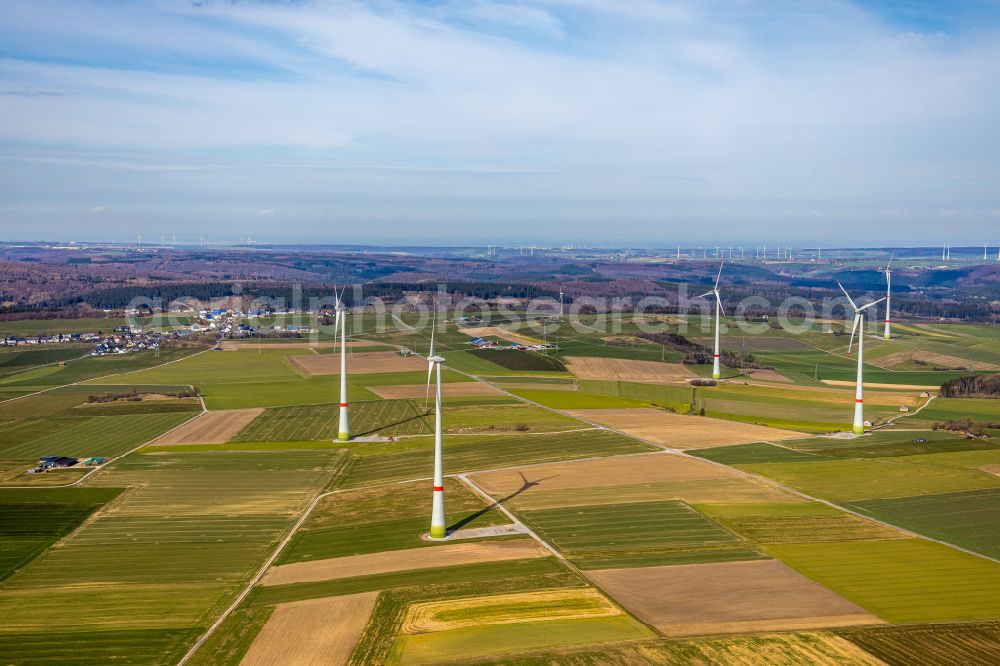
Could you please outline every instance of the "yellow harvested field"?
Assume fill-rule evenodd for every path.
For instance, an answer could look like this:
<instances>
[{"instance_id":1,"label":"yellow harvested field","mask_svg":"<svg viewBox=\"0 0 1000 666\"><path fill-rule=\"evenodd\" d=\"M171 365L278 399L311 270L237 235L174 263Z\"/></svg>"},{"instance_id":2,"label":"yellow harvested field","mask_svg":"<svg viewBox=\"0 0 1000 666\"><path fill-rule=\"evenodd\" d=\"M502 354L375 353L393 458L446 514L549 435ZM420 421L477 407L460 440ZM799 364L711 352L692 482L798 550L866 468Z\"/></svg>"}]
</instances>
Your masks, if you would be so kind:
<instances>
[{"instance_id":1,"label":"yellow harvested field","mask_svg":"<svg viewBox=\"0 0 1000 666\"><path fill-rule=\"evenodd\" d=\"M607 504L637 503L667 500L678 500L693 504L788 504L805 502L801 497L780 490L750 477L741 478L679 481L672 482L556 489L547 489L547 481L527 489L509 501L508 506L525 511L578 506L589 506Z\"/></svg>"},{"instance_id":2,"label":"yellow harvested field","mask_svg":"<svg viewBox=\"0 0 1000 666\"><path fill-rule=\"evenodd\" d=\"M529 345L540 344L542 340L507 331L498 327L477 327L475 328L458 328L459 331L471 337L494 337L518 344Z\"/></svg>"},{"instance_id":3,"label":"yellow harvested field","mask_svg":"<svg viewBox=\"0 0 1000 666\"><path fill-rule=\"evenodd\" d=\"M428 362L416 356L403 357L396 352L386 351L376 351L350 354L347 361L349 374L369 374L426 370ZM329 375L340 374L340 356L336 354L324 354L322 355L296 355L286 357L288 362L301 373L306 376Z\"/></svg>"},{"instance_id":4,"label":"yellow harvested field","mask_svg":"<svg viewBox=\"0 0 1000 666\"><path fill-rule=\"evenodd\" d=\"M762 441L775 441L810 437L808 434L727 420L685 415L649 408L626 408L622 409L603 409L565 410L569 414L591 422L611 427L627 434L673 448L683 450L716 447Z\"/></svg>"},{"instance_id":5,"label":"yellow harvested field","mask_svg":"<svg viewBox=\"0 0 1000 666\"><path fill-rule=\"evenodd\" d=\"M476 484L494 496L505 496L523 488L526 483L532 484L527 491L578 488L611 487L621 485L719 479L745 478L744 474L736 470L712 464L708 462L667 452L654 453L548 464L543 464L476 474L471 475Z\"/></svg>"},{"instance_id":6,"label":"yellow harvested field","mask_svg":"<svg viewBox=\"0 0 1000 666\"><path fill-rule=\"evenodd\" d=\"M864 624L883 624L881 620L776 560L752 561L603 570L584 573L634 615L669 636L675 636L837 627Z\"/></svg>"},{"instance_id":7,"label":"yellow harvested field","mask_svg":"<svg viewBox=\"0 0 1000 666\"><path fill-rule=\"evenodd\" d=\"M672 382L685 381L696 376L682 364L639 360L590 357L568 357L564 359L568 370L581 379L627 381L650 382Z\"/></svg>"},{"instance_id":8,"label":"yellow harvested field","mask_svg":"<svg viewBox=\"0 0 1000 666\"><path fill-rule=\"evenodd\" d=\"M935 366L954 369L961 368L990 371L995 370L1000 370L1000 366L991 363L966 359L958 357L922 350L911 350L894 353L871 360L872 364L881 367L892 368L910 361L918 360Z\"/></svg>"},{"instance_id":9,"label":"yellow harvested field","mask_svg":"<svg viewBox=\"0 0 1000 666\"><path fill-rule=\"evenodd\" d=\"M729 666L757 666L761 664L774 666L887 666L885 662L844 638L823 632L786 633L758 634L751 637L741 636L702 638L687 640L675 640L674 645L683 646L686 662L694 664L717 664ZM649 650L649 663L662 663L662 659L655 649L639 647L635 651L643 656Z\"/></svg>"},{"instance_id":10,"label":"yellow harvested field","mask_svg":"<svg viewBox=\"0 0 1000 666\"><path fill-rule=\"evenodd\" d=\"M263 412L263 408L250 408L246 409L209 411L203 413L174 430L167 433L152 443L156 445L217 444L227 442L255 418Z\"/></svg>"},{"instance_id":11,"label":"yellow harvested field","mask_svg":"<svg viewBox=\"0 0 1000 666\"><path fill-rule=\"evenodd\" d=\"M900 384L872 383L864 382L865 389L872 388L907 390L936 391L940 389L940 386L928 385ZM835 386L854 387L856 382L848 380L830 380L826 379L821 381L825 384Z\"/></svg>"},{"instance_id":12,"label":"yellow harvested field","mask_svg":"<svg viewBox=\"0 0 1000 666\"><path fill-rule=\"evenodd\" d=\"M459 397L503 395L503 391L482 382L472 382L443 383L442 388L442 397ZM426 386L422 384L409 385L375 386L367 388L383 399L397 399L420 398L425 397Z\"/></svg>"},{"instance_id":13,"label":"yellow harvested field","mask_svg":"<svg viewBox=\"0 0 1000 666\"><path fill-rule=\"evenodd\" d=\"M222 350L261 349L265 350L306 349L330 349L335 347L334 341L313 342L297 339L289 339L289 341L261 343L251 339L245 340L226 340L221 343ZM347 348L362 347L379 347L390 346L384 343L356 340L347 342Z\"/></svg>"},{"instance_id":14,"label":"yellow harvested field","mask_svg":"<svg viewBox=\"0 0 1000 666\"><path fill-rule=\"evenodd\" d=\"M551 554L531 538L513 540L469 542L352 556L287 564L270 568L262 579L261 585L267 586L320 581L367 575L486 562L546 557Z\"/></svg>"},{"instance_id":15,"label":"yellow harvested field","mask_svg":"<svg viewBox=\"0 0 1000 666\"><path fill-rule=\"evenodd\" d=\"M413 604L408 610L401 629L403 634L416 634L455 629L463 627L545 621L617 616L623 613L598 591L593 589L559 590L509 594Z\"/></svg>"},{"instance_id":16,"label":"yellow harvested field","mask_svg":"<svg viewBox=\"0 0 1000 666\"><path fill-rule=\"evenodd\" d=\"M241 666L271 666L275 664L293 664L297 666L337 666L348 662L356 644L367 624L379 592L367 592L359 594L278 604L273 613L256 637L241 662Z\"/></svg>"}]
</instances>

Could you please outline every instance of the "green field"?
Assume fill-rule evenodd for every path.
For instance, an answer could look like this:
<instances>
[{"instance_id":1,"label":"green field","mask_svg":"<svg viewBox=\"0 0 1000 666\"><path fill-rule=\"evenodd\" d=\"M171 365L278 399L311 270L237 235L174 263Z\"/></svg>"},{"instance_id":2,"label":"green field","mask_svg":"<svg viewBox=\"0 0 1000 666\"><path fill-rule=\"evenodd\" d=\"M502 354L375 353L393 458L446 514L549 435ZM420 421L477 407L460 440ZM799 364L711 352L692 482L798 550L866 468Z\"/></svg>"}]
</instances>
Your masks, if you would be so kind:
<instances>
[{"instance_id":1,"label":"green field","mask_svg":"<svg viewBox=\"0 0 1000 666\"><path fill-rule=\"evenodd\" d=\"M524 399L550 408L563 410L570 409L590 409L613 408L644 407L650 406L648 402L641 400L608 396L589 394L571 391L558 390L514 389L510 392Z\"/></svg>"},{"instance_id":2,"label":"green field","mask_svg":"<svg viewBox=\"0 0 1000 666\"><path fill-rule=\"evenodd\" d=\"M443 423L447 432L502 432L516 429L523 432L549 432L563 430L577 429L584 425L575 419L535 406L518 402L510 405L462 406L451 406L455 403L445 403L443 411Z\"/></svg>"},{"instance_id":3,"label":"green field","mask_svg":"<svg viewBox=\"0 0 1000 666\"><path fill-rule=\"evenodd\" d=\"M0 613L4 618L3 632L9 635L35 633L51 629L54 624L95 633L97 644L107 632L169 630L184 638L171 643L174 653L161 652L154 661L167 662L178 659L177 650L222 609L315 494L329 482L339 461L339 454L331 451L284 451L279 457L227 452L133 454L115 463L90 481L103 487L128 489L118 500L114 512L101 512L58 548L45 551L0 586ZM130 645L124 635L121 643L100 648L108 661L127 658Z\"/></svg>"},{"instance_id":4,"label":"green field","mask_svg":"<svg viewBox=\"0 0 1000 666\"><path fill-rule=\"evenodd\" d=\"M558 357L545 355L539 352L525 351L492 350L476 349L468 353L508 370L523 371L548 371L563 372L567 369Z\"/></svg>"},{"instance_id":5,"label":"green field","mask_svg":"<svg viewBox=\"0 0 1000 666\"><path fill-rule=\"evenodd\" d=\"M897 623L970 620L995 617L1000 613L1000 568L995 563L939 544L918 539L901 539L882 541L856 541L844 543L813 543L769 545L766 550L785 563L887 621Z\"/></svg>"},{"instance_id":6,"label":"green field","mask_svg":"<svg viewBox=\"0 0 1000 666\"><path fill-rule=\"evenodd\" d=\"M56 371L46 373L40 376L33 372L10 376L4 386L9 389L27 388L36 391L69 384L106 377L120 373L129 373L166 364L195 355L204 350L204 347L190 346L181 347L165 347L159 350L100 356L89 356L68 362L62 367L56 367ZM125 383L142 383L140 382L121 382Z\"/></svg>"},{"instance_id":7,"label":"green field","mask_svg":"<svg viewBox=\"0 0 1000 666\"><path fill-rule=\"evenodd\" d=\"M1000 477L976 470L946 467L915 462L907 458L854 459L827 461L741 464L739 468L767 477L816 497L831 500L852 500L901 497L915 495L1000 487Z\"/></svg>"},{"instance_id":8,"label":"green field","mask_svg":"<svg viewBox=\"0 0 1000 666\"><path fill-rule=\"evenodd\" d=\"M51 364L81 357L89 353L90 345L68 345L66 346L48 346L41 348L7 351L0 351L0 376L29 367Z\"/></svg>"},{"instance_id":9,"label":"green field","mask_svg":"<svg viewBox=\"0 0 1000 666\"><path fill-rule=\"evenodd\" d=\"M47 489L0 489L0 582L22 567L41 552L77 527L96 510L116 497L121 491L117 489L63 488Z\"/></svg>"},{"instance_id":10,"label":"green field","mask_svg":"<svg viewBox=\"0 0 1000 666\"><path fill-rule=\"evenodd\" d=\"M339 403L270 408L256 418L239 432L233 441L286 441L336 439L339 425ZM412 400L355 401L349 408L351 436L364 436L377 434L387 436L423 434L432 432L424 411Z\"/></svg>"},{"instance_id":11,"label":"green field","mask_svg":"<svg viewBox=\"0 0 1000 666\"><path fill-rule=\"evenodd\" d=\"M696 505L699 511L715 520L750 542L758 544L833 542L903 538L904 534L854 516L824 504L814 502L810 503L726 505Z\"/></svg>"},{"instance_id":12,"label":"green field","mask_svg":"<svg viewBox=\"0 0 1000 666\"><path fill-rule=\"evenodd\" d=\"M452 474L517 465L596 456L606 456L654 450L651 446L601 429L560 434L460 436L452 435L446 437L443 445L445 474ZM431 438L423 438L416 445L419 449L381 455L362 455L354 457L349 468L338 480L339 487L351 487L384 482L426 478L433 473L433 454Z\"/></svg>"},{"instance_id":13,"label":"green field","mask_svg":"<svg viewBox=\"0 0 1000 666\"><path fill-rule=\"evenodd\" d=\"M530 580L534 585L525 589L544 589L562 586L583 587L587 583L553 557L472 564L361 576L327 581L256 587L243 604L252 608L294 601L378 590L424 586L435 588L431 598L447 598L451 585L467 594L496 594L505 591L504 586L520 579Z\"/></svg>"},{"instance_id":14,"label":"green field","mask_svg":"<svg viewBox=\"0 0 1000 666\"><path fill-rule=\"evenodd\" d=\"M672 501L585 506L520 512L521 517L544 539L566 554L580 568L590 569L754 559L761 556L737 538L682 502Z\"/></svg>"},{"instance_id":15,"label":"green field","mask_svg":"<svg viewBox=\"0 0 1000 666\"><path fill-rule=\"evenodd\" d=\"M860 512L924 535L943 540L994 558L1000 558L1000 532L997 528L1000 523L1000 489L980 490L846 503L848 506Z\"/></svg>"},{"instance_id":16,"label":"green field","mask_svg":"<svg viewBox=\"0 0 1000 666\"><path fill-rule=\"evenodd\" d=\"M191 418L193 413L165 413L159 414L116 416L105 416L59 419L61 428L40 437L22 440L17 444L0 444L0 454L7 458L35 460L44 455L61 455L78 457L93 456L113 457L152 439Z\"/></svg>"},{"instance_id":17,"label":"green field","mask_svg":"<svg viewBox=\"0 0 1000 666\"><path fill-rule=\"evenodd\" d=\"M797 451L765 442L711 448L691 451L690 454L705 459L729 465L736 465L758 463L787 462L806 462L823 460L822 456Z\"/></svg>"}]
</instances>

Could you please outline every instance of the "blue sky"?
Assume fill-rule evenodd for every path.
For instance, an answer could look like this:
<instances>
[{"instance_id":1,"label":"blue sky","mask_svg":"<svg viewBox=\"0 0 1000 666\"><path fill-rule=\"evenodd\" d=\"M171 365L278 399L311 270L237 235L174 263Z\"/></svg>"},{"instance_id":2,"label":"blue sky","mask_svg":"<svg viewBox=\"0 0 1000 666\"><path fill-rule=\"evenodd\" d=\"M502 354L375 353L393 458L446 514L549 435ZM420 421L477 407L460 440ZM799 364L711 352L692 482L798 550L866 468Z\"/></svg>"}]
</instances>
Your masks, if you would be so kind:
<instances>
[{"instance_id":1,"label":"blue sky","mask_svg":"<svg viewBox=\"0 0 1000 666\"><path fill-rule=\"evenodd\" d=\"M883 2L580 0L413 2L211 2L95 2L84 0L6 0L0 20L0 239L157 239L161 233L221 240L251 234L264 241L649 244L770 242L842 244L1000 242L1000 5L996 2Z\"/></svg>"}]
</instances>

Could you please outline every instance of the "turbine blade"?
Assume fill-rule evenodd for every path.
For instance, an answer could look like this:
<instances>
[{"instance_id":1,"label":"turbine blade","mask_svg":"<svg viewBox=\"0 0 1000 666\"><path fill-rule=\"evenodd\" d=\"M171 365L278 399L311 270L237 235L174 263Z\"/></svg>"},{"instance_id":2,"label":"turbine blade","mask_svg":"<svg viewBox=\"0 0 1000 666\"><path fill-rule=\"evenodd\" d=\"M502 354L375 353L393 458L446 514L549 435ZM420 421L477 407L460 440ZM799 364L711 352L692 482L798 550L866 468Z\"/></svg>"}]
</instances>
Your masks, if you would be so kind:
<instances>
[{"instance_id":1,"label":"turbine blade","mask_svg":"<svg viewBox=\"0 0 1000 666\"><path fill-rule=\"evenodd\" d=\"M886 267L886 271L888 271L891 265L892 261L894 257L894 250L891 254L889 262L888 262Z\"/></svg>"},{"instance_id":2,"label":"turbine blade","mask_svg":"<svg viewBox=\"0 0 1000 666\"><path fill-rule=\"evenodd\" d=\"M432 326L432 330L430 342L429 356L433 356L435 353L435 349L434 345L436 328L436 312L435 312L433 321Z\"/></svg>"},{"instance_id":3,"label":"turbine blade","mask_svg":"<svg viewBox=\"0 0 1000 666\"><path fill-rule=\"evenodd\" d=\"M433 362L428 361L428 367L427 380L425 390L425 408L426 410L429 402L429 392L433 369Z\"/></svg>"},{"instance_id":4,"label":"turbine blade","mask_svg":"<svg viewBox=\"0 0 1000 666\"><path fill-rule=\"evenodd\" d=\"M861 312L881 302L886 300L887 296L877 300L863 306L857 309L857 312Z\"/></svg>"},{"instance_id":5,"label":"turbine blade","mask_svg":"<svg viewBox=\"0 0 1000 666\"><path fill-rule=\"evenodd\" d=\"M432 325L432 330L429 353L428 356L428 370L427 381L425 391L425 408L426 410L429 400L429 392L433 369L433 362L429 359L434 356L434 338L436 326L436 312L435 310L434 321Z\"/></svg>"},{"instance_id":6,"label":"turbine blade","mask_svg":"<svg viewBox=\"0 0 1000 666\"><path fill-rule=\"evenodd\" d=\"M719 294L716 290L715 294L718 305L722 315L727 316Z\"/></svg>"},{"instance_id":7,"label":"turbine blade","mask_svg":"<svg viewBox=\"0 0 1000 666\"><path fill-rule=\"evenodd\" d=\"M849 343L848 352L849 353L851 352L855 335L860 319L860 315L856 313L852 327L851 339Z\"/></svg>"},{"instance_id":8,"label":"turbine blade","mask_svg":"<svg viewBox=\"0 0 1000 666\"><path fill-rule=\"evenodd\" d=\"M696 298L703 298L716 292L712 290L711 290L695 297Z\"/></svg>"},{"instance_id":9,"label":"turbine blade","mask_svg":"<svg viewBox=\"0 0 1000 666\"><path fill-rule=\"evenodd\" d=\"M857 312L857 307L855 303L846 290L838 280L837 282L838 286L847 298L849 301L853 309Z\"/></svg>"},{"instance_id":10,"label":"turbine blade","mask_svg":"<svg viewBox=\"0 0 1000 666\"><path fill-rule=\"evenodd\" d=\"M721 261L719 270L715 284L714 290L718 290L719 283L721 278L721 274L723 269L724 261Z\"/></svg>"}]
</instances>

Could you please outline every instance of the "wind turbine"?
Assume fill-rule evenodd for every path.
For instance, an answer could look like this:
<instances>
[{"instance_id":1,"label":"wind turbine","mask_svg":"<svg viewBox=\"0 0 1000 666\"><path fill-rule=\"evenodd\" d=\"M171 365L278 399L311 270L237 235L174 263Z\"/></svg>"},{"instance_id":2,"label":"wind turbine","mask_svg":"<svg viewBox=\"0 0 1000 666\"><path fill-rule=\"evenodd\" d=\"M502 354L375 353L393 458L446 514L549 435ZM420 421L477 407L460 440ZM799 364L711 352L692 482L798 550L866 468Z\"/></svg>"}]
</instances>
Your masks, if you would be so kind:
<instances>
[{"instance_id":1,"label":"wind turbine","mask_svg":"<svg viewBox=\"0 0 1000 666\"><path fill-rule=\"evenodd\" d=\"M891 301L891 262L895 254L892 254L886 268L881 272L884 272L886 277L886 289L887 287L885 302L886 300L885 325L883 338L886 340L891 340L891 333L890 329L891 323L890 307Z\"/></svg>"},{"instance_id":2,"label":"wind turbine","mask_svg":"<svg viewBox=\"0 0 1000 666\"><path fill-rule=\"evenodd\" d=\"M847 298L855 314L850 343L848 349L849 354L853 346L854 336L858 331L858 350L855 405L853 425L852 429L855 434L864 434L863 385L863 365L864 311L887 298L879 299L859 308L851 298L839 281L838 285Z\"/></svg>"},{"instance_id":3,"label":"wind turbine","mask_svg":"<svg viewBox=\"0 0 1000 666\"><path fill-rule=\"evenodd\" d=\"M335 327L339 328L341 360L340 369L340 393L338 441L349 441L349 430L348 402L347 391L347 367L346 344L346 314L340 292L336 299L336 306Z\"/></svg>"},{"instance_id":4,"label":"wind turbine","mask_svg":"<svg viewBox=\"0 0 1000 666\"><path fill-rule=\"evenodd\" d=\"M724 310L721 304L721 299L718 287L724 262L720 262L720 268L713 289L697 297L702 298L710 294L714 295L716 302L715 325L713 368L712 378L717 380L721 378L720 361L720 312L724 315Z\"/></svg>"},{"instance_id":5,"label":"wind turbine","mask_svg":"<svg viewBox=\"0 0 1000 666\"><path fill-rule=\"evenodd\" d=\"M431 355L428 359L430 366L436 369L435 412L435 440L432 508L430 535L431 539L444 539L447 535L444 505L442 449L442 414L441 385L441 365L445 359L438 355ZM429 371L428 378L428 386L429 388L431 375Z\"/></svg>"}]
</instances>

